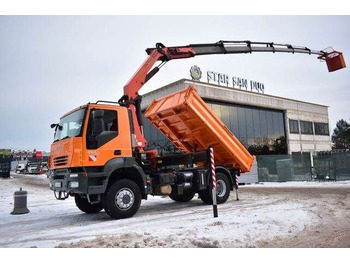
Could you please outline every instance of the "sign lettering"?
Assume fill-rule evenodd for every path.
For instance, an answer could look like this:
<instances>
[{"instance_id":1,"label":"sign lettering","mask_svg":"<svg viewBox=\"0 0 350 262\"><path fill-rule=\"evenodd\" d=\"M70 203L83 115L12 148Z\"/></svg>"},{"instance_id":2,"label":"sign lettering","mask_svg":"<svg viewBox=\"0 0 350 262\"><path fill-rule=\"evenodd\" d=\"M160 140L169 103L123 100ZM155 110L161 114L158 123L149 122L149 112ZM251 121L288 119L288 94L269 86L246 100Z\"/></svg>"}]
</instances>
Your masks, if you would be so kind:
<instances>
[{"instance_id":1,"label":"sign lettering","mask_svg":"<svg viewBox=\"0 0 350 262\"><path fill-rule=\"evenodd\" d=\"M257 81L249 80L244 78L233 76L235 77L230 78L227 74L223 74L212 71L207 71L207 79L208 83L215 83L219 85L222 85L231 86L234 88L244 89L248 91L255 91L264 93L265 88L263 83Z\"/></svg>"}]
</instances>

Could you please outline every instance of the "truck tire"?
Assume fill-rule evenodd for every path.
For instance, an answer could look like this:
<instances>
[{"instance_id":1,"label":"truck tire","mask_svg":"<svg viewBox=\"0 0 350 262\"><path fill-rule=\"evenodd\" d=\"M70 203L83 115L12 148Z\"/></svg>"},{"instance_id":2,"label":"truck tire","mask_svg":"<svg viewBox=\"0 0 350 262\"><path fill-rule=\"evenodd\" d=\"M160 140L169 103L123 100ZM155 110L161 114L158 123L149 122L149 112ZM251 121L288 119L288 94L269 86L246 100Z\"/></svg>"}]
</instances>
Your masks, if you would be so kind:
<instances>
[{"instance_id":1,"label":"truck tire","mask_svg":"<svg viewBox=\"0 0 350 262\"><path fill-rule=\"evenodd\" d=\"M139 188L137 184L131 180L127 179L122 179L114 182L107 190L104 196L103 202L104 208L107 214L113 218L118 219L129 218L136 214L139 209L141 202L141 193Z\"/></svg>"},{"instance_id":2,"label":"truck tire","mask_svg":"<svg viewBox=\"0 0 350 262\"><path fill-rule=\"evenodd\" d=\"M230 182L227 176L222 173L217 173L216 175L217 189L217 204L225 203L229 197L230 193ZM210 185L209 187L204 190L199 191L199 195L202 201L207 204L213 204L212 195L212 186Z\"/></svg>"},{"instance_id":3,"label":"truck tire","mask_svg":"<svg viewBox=\"0 0 350 262\"><path fill-rule=\"evenodd\" d=\"M75 202L77 207L82 211L86 213L96 213L100 212L103 208L102 203L98 203L94 204L89 203L87 198L84 198L77 194L75 196Z\"/></svg>"},{"instance_id":4,"label":"truck tire","mask_svg":"<svg viewBox=\"0 0 350 262\"><path fill-rule=\"evenodd\" d=\"M196 193L191 190L186 190L188 191L184 191L183 194L180 195L175 193L175 191L171 191L173 192L168 196L173 200L179 202L189 202L194 196L195 194Z\"/></svg>"}]
</instances>

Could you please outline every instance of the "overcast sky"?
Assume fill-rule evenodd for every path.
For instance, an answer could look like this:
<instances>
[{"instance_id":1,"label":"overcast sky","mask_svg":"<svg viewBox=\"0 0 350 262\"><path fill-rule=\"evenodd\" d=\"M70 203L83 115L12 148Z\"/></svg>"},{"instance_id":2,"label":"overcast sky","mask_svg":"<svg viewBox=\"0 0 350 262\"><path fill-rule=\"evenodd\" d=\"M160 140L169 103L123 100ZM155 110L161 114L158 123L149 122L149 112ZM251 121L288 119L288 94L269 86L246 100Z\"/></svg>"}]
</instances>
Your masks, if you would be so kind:
<instances>
[{"instance_id":1,"label":"overcast sky","mask_svg":"<svg viewBox=\"0 0 350 262\"><path fill-rule=\"evenodd\" d=\"M0 141L0 148L49 151L53 136L53 131L50 127L50 123L56 123L63 114L78 106L101 99L108 100L118 100L122 95L123 86L139 67L146 57L145 49L161 42L167 46L172 46L202 43L213 43L219 40L246 40L282 43L308 47L315 50L321 50L330 46L343 52L347 61L350 53L349 37L350 33L350 16L344 16L0 16L0 112L1 116ZM259 81L265 84L265 93L329 106L331 134L337 120L342 118L349 121L350 78L349 68L328 74L326 64L319 62L316 55L288 54L254 53L245 55L227 55L205 56L182 60L171 61L150 81L143 87L142 93L155 89L182 78L190 78L189 70L192 65L197 65L204 71L209 70Z\"/></svg>"}]
</instances>

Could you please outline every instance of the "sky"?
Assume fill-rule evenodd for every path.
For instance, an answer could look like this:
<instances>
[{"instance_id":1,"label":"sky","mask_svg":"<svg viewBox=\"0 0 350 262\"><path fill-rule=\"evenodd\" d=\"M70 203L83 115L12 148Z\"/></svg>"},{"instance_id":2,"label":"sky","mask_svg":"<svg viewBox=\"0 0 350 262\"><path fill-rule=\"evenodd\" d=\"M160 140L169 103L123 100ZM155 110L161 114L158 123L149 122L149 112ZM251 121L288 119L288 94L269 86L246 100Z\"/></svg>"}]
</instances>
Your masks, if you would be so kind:
<instances>
[{"instance_id":1,"label":"sky","mask_svg":"<svg viewBox=\"0 0 350 262\"><path fill-rule=\"evenodd\" d=\"M57 123L61 116L72 109L81 105L99 100L118 100L122 95L123 87L147 57L145 50L160 42L167 46L175 46L202 43L212 43L222 40L249 40L306 46L314 50L322 50L330 46L344 53L345 60L349 60L350 48L348 37L350 33L350 16L268 16L248 16L228 15L206 16L202 15L190 16L178 15L154 16L130 15L120 16L2 16L0 18L0 109L1 120L0 137L0 148L49 151L53 138L53 131L50 127L50 123ZM189 69L195 64L204 71L208 70L258 81L264 83L266 94L310 102L329 106L330 129L332 134L336 123L340 118L349 121L350 79L349 67L329 74L326 64L319 61L315 55L258 53L254 54L201 56L183 60L170 61L140 90L142 94L183 78L190 78Z\"/></svg>"}]
</instances>

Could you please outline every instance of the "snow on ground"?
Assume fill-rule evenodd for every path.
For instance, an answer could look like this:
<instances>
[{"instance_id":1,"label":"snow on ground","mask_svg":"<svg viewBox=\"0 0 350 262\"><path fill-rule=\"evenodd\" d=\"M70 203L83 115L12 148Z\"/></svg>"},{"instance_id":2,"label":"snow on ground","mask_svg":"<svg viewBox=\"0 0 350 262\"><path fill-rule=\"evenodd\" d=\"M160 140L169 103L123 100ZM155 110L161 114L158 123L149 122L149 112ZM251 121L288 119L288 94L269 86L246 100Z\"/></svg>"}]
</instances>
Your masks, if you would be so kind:
<instances>
[{"instance_id":1,"label":"snow on ground","mask_svg":"<svg viewBox=\"0 0 350 262\"><path fill-rule=\"evenodd\" d=\"M0 179L0 247L150 247L257 247L274 239L293 237L318 220L317 207L307 199L300 201L283 196L271 194L255 194L250 192L263 187L322 187L337 186L350 188L350 182L310 182L266 183L257 185L241 186L240 191L240 200L236 202L234 191L226 203L218 206L219 218L213 218L212 206L205 205L198 197L187 203L177 203L166 197L150 196L148 200L142 200L141 207L138 213L132 218L121 220L113 220L103 211L97 214L84 214L75 205L73 197L63 201L58 201L48 187L49 183L46 176L35 176L14 174L8 179ZM13 209L13 194L21 187L28 192L28 208L31 213L20 215L9 215Z\"/></svg>"}]
</instances>

